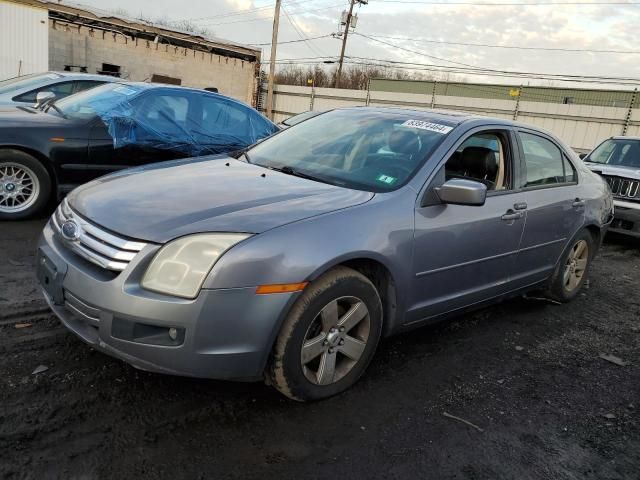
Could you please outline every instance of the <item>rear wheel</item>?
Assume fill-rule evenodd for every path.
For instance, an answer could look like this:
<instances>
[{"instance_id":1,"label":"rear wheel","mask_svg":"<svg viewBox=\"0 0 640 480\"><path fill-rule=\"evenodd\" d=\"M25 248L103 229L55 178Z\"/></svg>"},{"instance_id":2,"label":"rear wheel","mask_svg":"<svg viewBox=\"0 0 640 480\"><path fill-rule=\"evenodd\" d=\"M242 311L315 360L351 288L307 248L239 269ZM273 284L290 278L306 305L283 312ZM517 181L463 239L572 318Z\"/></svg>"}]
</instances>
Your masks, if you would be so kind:
<instances>
[{"instance_id":1,"label":"rear wheel","mask_svg":"<svg viewBox=\"0 0 640 480\"><path fill-rule=\"evenodd\" d=\"M548 293L551 298L564 303L573 299L580 291L586 280L595 250L594 239L589 231L583 230L572 240L557 266Z\"/></svg>"},{"instance_id":2,"label":"rear wheel","mask_svg":"<svg viewBox=\"0 0 640 480\"><path fill-rule=\"evenodd\" d=\"M47 171L41 163L33 157L23 152L14 150L0 151L0 220L15 220L27 218L35 214L44 207L48 200L51 192L51 180Z\"/></svg>"},{"instance_id":3,"label":"rear wheel","mask_svg":"<svg viewBox=\"0 0 640 480\"><path fill-rule=\"evenodd\" d=\"M382 328L382 307L380 298L374 285L360 273L345 267L339 267L325 274L308 286L289 314L277 339L269 369L269 374L272 385L288 397L299 401L316 400L336 395L353 385L365 370L373 356L379 340Z\"/></svg>"}]
</instances>

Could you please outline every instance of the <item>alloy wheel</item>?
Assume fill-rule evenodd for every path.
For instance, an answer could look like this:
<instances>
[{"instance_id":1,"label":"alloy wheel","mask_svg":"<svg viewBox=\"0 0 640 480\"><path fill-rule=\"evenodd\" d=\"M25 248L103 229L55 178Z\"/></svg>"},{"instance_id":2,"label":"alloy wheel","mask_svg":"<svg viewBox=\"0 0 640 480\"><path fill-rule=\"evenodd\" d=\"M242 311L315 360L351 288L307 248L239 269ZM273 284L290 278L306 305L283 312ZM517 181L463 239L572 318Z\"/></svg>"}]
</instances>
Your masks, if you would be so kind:
<instances>
[{"instance_id":1,"label":"alloy wheel","mask_svg":"<svg viewBox=\"0 0 640 480\"><path fill-rule=\"evenodd\" d=\"M304 374L309 381L317 385L327 385L337 382L350 372L363 355L369 337L371 326L369 312L365 304L361 299L354 297L342 297L329 302L313 320L306 333L301 350L301 363Z\"/></svg>"},{"instance_id":2,"label":"alloy wheel","mask_svg":"<svg viewBox=\"0 0 640 480\"><path fill-rule=\"evenodd\" d=\"M572 248L569 254L565 265L563 279L563 283L567 291L571 292L579 286L585 272L588 263L589 255L589 246L585 240L579 240Z\"/></svg>"},{"instance_id":3,"label":"alloy wheel","mask_svg":"<svg viewBox=\"0 0 640 480\"><path fill-rule=\"evenodd\" d=\"M21 164L8 162L0 163L0 213L16 213L24 211L33 205L38 198L40 190L40 184L36 175L31 169Z\"/></svg>"}]
</instances>

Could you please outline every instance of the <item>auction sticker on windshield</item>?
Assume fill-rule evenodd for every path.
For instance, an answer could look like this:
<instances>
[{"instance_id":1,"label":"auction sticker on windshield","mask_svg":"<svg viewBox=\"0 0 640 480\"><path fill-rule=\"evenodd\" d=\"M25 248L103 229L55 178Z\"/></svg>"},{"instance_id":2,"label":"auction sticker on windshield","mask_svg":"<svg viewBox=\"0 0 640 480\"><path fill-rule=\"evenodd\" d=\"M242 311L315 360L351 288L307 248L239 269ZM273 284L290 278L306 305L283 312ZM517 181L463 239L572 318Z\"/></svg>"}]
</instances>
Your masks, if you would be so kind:
<instances>
[{"instance_id":1,"label":"auction sticker on windshield","mask_svg":"<svg viewBox=\"0 0 640 480\"><path fill-rule=\"evenodd\" d=\"M380 174L376 179L377 181L390 185L394 184L396 182L397 178L388 175Z\"/></svg>"},{"instance_id":2,"label":"auction sticker on windshield","mask_svg":"<svg viewBox=\"0 0 640 480\"><path fill-rule=\"evenodd\" d=\"M407 127L421 129L443 134L449 133L453 128L453 127L435 123L418 120L407 120L401 125Z\"/></svg>"}]
</instances>

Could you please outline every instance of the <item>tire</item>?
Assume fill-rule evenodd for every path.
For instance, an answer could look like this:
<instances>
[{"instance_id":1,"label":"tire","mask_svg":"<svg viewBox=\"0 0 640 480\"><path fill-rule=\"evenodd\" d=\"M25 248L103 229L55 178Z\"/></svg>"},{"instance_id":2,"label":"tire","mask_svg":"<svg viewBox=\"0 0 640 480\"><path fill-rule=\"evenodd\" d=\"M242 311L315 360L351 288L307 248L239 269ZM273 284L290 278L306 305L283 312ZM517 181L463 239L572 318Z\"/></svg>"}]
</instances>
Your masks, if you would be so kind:
<instances>
[{"instance_id":1,"label":"tire","mask_svg":"<svg viewBox=\"0 0 640 480\"><path fill-rule=\"evenodd\" d=\"M276 341L267 372L268 380L276 389L293 400L302 401L319 400L333 396L349 388L361 377L374 355L382 330L382 304L376 288L365 276L354 270L344 267L337 267L324 274L308 286L289 312Z\"/></svg>"},{"instance_id":2,"label":"tire","mask_svg":"<svg viewBox=\"0 0 640 480\"><path fill-rule=\"evenodd\" d=\"M547 294L549 297L559 302L566 303L574 299L578 294L582 288L587 278L596 247L594 239L591 233L587 230L582 230L576 235L568 245L561 258L552 277ZM577 261L576 256L579 252L581 255ZM579 278L575 278L577 273L580 273ZM580 249L585 248L586 252ZM568 282L568 276L571 276Z\"/></svg>"},{"instance_id":3,"label":"tire","mask_svg":"<svg viewBox=\"0 0 640 480\"><path fill-rule=\"evenodd\" d=\"M16 150L0 150L0 220L17 220L29 218L38 213L47 203L51 195L52 181L46 169L37 159L26 153Z\"/></svg>"}]
</instances>

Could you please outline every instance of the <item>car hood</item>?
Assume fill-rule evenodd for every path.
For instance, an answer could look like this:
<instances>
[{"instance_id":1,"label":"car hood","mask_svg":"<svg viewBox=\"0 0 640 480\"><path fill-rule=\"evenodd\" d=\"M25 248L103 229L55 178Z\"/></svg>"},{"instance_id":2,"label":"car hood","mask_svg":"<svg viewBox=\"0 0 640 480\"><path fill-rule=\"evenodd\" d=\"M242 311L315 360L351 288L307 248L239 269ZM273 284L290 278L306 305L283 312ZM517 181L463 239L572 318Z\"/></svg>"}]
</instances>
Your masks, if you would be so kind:
<instances>
[{"instance_id":1,"label":"car hood","mask_svg":"<svg viewBox=\"0 0 640 480\"><path fill-rule=\"evenodd\" d=\"M373 197L372 193L348 189L288 175L227 157L216 157L191 161L173 161L119 172L93 181L74 190L68 197L71 208L88 220L114 232L131 238L162 243L186 234L206 232L238 232L259 233L292 222L366 202Z\"/></svg>"},{"instance_id":2,"label":"car hood","mask_svg":"<svg viewBox=\"0 0 640 480\"><path fill-rule=\"evenodd\" d=\"M611 176L615 176L635 179L640 180L640 169L636 167L614 166L604 164L600 164L592 163L585 162L585 165L592 171L599 174Z\"/></svg>"}]
</instances>

